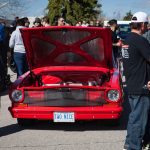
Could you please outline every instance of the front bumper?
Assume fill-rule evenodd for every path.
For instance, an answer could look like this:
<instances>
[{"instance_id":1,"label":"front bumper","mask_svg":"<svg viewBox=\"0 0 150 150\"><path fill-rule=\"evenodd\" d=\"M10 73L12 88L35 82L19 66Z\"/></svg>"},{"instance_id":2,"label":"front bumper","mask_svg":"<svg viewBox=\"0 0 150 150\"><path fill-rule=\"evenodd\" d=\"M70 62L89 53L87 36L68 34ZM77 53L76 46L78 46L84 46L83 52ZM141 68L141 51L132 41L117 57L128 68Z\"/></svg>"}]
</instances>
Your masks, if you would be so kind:
<instances>
[{"instance_id":1,"label":"front bumper","mask_svg":"<svg viewBox=\"0 0 150 150\"><path fill-rule=\"evenodd\" d=\"M116 119L120 118L122 110L122 106L104 107L97 106L93 107L94 106L86 107L39 107L31 106L29 107L9 107L9 110L13 118L23 118L30 119L47 120L53 120L53 113L56 112L74 112L75 116L75 120L86 120L103 119Z\"/></svg>"}]
</instances>

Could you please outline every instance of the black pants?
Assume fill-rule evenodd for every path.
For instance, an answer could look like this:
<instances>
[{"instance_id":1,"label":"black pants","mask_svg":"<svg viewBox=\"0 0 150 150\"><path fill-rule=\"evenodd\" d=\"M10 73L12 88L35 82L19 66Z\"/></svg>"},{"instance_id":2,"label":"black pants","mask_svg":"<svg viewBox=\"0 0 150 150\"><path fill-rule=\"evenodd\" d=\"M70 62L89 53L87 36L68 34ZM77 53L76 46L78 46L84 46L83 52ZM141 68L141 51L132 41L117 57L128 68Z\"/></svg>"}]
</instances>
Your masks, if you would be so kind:
<instances>
[{"instance_id":1,"label":"black pants","mask_svg":"<svg viewBox=\"0 0 150 150\"><path fill-rule=\"evenodd\" d=\"M2 42L0 42L0 90L4 88L2 87L5 87L6 83L5 83L7 75L7 50L5 48L5 44Z\"/></svg>"}]
</instances>

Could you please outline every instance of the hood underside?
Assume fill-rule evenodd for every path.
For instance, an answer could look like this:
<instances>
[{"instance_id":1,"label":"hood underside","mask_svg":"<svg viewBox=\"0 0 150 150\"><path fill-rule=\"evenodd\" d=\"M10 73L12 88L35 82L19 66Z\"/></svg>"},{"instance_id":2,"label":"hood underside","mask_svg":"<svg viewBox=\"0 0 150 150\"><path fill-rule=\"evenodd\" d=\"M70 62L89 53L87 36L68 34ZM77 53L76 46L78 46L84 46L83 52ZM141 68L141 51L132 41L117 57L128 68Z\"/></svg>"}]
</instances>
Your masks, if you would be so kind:
<instances>
[{"instance_id":1,"label":"hood underside","mask_svg":"<svg viewBox=\"0 0 150 150\"><path fill-rule=\"evenodd\" d=\"M83 27L74 27L70 26L58 27L52 26L54 27L49 27L43 28L45 27L35 28L28 28L21 29L21 31L26 51L28 62L30 69L34 69L42 67L57 66L90 66L103 67L112 68L112 49L111 34L110 29L105 28Z\"/></svg>"}]
</instances>

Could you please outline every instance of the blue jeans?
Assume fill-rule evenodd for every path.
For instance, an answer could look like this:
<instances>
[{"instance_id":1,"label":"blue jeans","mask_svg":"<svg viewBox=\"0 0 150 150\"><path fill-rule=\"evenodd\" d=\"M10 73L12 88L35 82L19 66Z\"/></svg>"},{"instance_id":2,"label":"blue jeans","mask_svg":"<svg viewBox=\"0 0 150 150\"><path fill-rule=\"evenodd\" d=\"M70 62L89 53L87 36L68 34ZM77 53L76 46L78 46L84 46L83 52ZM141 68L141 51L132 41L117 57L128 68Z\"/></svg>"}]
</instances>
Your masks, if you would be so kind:
<instances>
[{"instance_id":1,"label":"blue jeans","mask_svg":"<svg viewBox=\"0 0 150 150\"><path fill-rule=\"evenodd\" d=\"M22 53L14 52L14 60L16 65L17 71L17 77L21 76L22 75L26 72L28 71L28 66L26 58L26 54L24 53Z\"/></svg>"},{"instance_id":2,"label":"blue jeans","mask_svg":"<svg viewBox=\"0 0 150 150\"><path fill-rule=\"evenodd\" d=\"M141 150L142 148L142 142L144 134L145 134L145 130L148 118L149 109L150 105L150 101L149 96L132 95L128 96L128 97L131 109L131 111L129 117L127 129L127 134L125 144L125 148L126 146L127 150Z\"/></svg>"}]
</instances>

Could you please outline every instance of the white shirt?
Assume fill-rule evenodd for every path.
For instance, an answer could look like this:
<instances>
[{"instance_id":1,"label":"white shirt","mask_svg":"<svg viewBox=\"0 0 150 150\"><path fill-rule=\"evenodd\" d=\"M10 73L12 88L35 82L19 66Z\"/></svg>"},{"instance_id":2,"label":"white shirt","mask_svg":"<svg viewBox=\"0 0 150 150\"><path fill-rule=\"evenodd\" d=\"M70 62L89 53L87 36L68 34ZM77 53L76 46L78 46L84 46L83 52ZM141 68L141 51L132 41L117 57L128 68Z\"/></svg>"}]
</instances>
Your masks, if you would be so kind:
<instances>
[{"instance_id":1,"label":"white shirt","mask_svg":"<svg viewBox=\"0 0 150 150\"><path fill-rule=\"evenodd\" d=\"M21 34L19 29L22 28L26 28L23 26L17 26L15 32L14 30L10 38L9 42L9 46L10 48L14 48L14 52L23 53L25 53L25 49Z\"/></svg>"}]
</instances>

